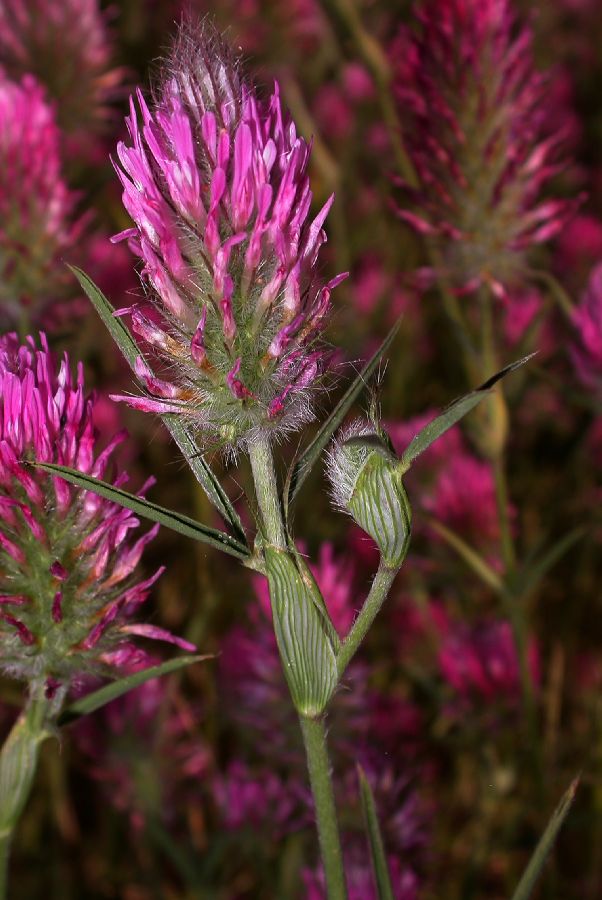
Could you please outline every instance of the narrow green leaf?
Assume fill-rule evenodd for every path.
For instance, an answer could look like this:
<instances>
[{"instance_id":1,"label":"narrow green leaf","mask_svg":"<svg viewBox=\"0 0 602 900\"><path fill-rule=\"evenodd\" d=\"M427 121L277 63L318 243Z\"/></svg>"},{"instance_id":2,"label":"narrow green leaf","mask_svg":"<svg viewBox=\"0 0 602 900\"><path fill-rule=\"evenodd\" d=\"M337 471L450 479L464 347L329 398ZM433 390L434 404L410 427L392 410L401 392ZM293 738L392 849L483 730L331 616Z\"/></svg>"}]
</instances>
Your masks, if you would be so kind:
<instances>
[{"instance_id":1,"label":"narrow green leaf","mask_svg":"<svg viewBox=\"0 0 602 900\"><path fill-rule=\"evenodd\" d=\"M566 534L549 548L536 557L532 562L524 564L522 568L516 575L509 587L515 595L525 595L535 588L548 572L586 533L586 527L579 526Z\"/></svg>"},{"instance_id":2,"label":"narrow green leaf","mask_svg":"<svg viewBox=\"0 0 602 900\"><path fill-rule=\"evenodd\" d=\"M393 900L393 894L379 822L373 793L362 767L358 763L357 767L360 789L360 796L365 825L369 843L370 853L378 900Z\"/></svg>"},{"instance_id":3,"label":"narrow green leaf","mask_svg":"<svg viewBox=\"0 0 602 900\"><path fill-rule=\"evenodd\" d=\"M504 377L527 362L535 354L531 354L507 366L495 374L472 392L454 401L438 416L426 425L412 440L402 455L401 460L402 467L407 470L415 459L420 455L436 440L475 407L490 391L493 386Z\"/></svg>"},{"instance_id":4,"label":"narrow green leaf","mask_svg":"<svg viewBox=\"0 0 602 900\"><path fill-rule=\"evenodd\" d=\"M239 541L247 545L246 537L240 518L211 468L202 455L188 428L179 417L167 414L161 417L197 480L202 486L211 502L223 518L232 528ZM114 315L115 310L111 303L84 271L69 264L69 268L79 282L134 373L136 361L142 354L133 336L122 318Z\"/></svg>"},{"instance_id":5,"label":"narrow green leaf","mask_svg":"<svg viewBox=\"0 0 602 900\"><path fill-rule=\"evenodd\" d=\"M77 700L66 708L59 717L58 722L59 726L67 725L78 719L95 711L115 699L152 679L166 675L201 661L213 658L209 655L194 655L175 658L158 665L150 667L123 678L116 680L89 694Z\"/></svg>"},{"instance_id":6,"label":"narrow green leaf","mask_svg":"<svg viewBox=\"0 0 602 900\"><path fill-rule=\"evenodd\" d=\"M135 495L74 469L47 463L36 463L37 467L41 468L53 475L57 475L77 486L93 492L106 499L129 509L135 513L192 539L207 543L240 559L247 559L251 554L249 549L234 538L227 534L206 526L187 516L165 508L146 499Z\"/></svg>"},{"instance_id":7,"label":"narrow green leaf","mask_svg":"<svg viewBox=\"0 0 602 900\"><path fill-rule=\"evenodd\" d=\"M579 782L579 776L573 780L552 816L529 862L516 890L512 896L512 900L528 900L531 894L561 827L572 805Z\"/></svg>"},{"instance_id":8,"label":"narrow green leaf","mask_svg":"<svg viewBox=\"0 0 602 900\"><path fill-rule=\"evenodd\" d=\"M248 543L242 523L234 507L215 474L201 453L187 425L177 416L167 414L161 417L197 480L201 485L211 502L225 521L229 524L238 540L248 548Z\"/></svg>"},{"instance_id":9,"label":"narrow green leaf","mask_svg":"<svg viewBox=\"0 0 602 900\"><path fill-rule=\"evenodd\" d=\"M137 358L141 355L139 348L122 318L114 315L115 310L111 303L84 271L77 267L68 264L68 267L77 279L98 313L130 367L134 370Z\"/></svg>"},{"instance_id":10,"label":"narrow green leaf","mask_svg":"<svg viewBox=\"0 0 602 900\"><path fill-rule=\"evenodd\" d=\"M399 320L393 327L380 346L358 375L354 379L311 443L293 465L288 475L284 490L284 505L285 511L297 495L300 488L331 439L334 433L342 423L349 410L360 395L375 372L382 358L391 345L399 327Z\"/></svg>"}]
</instances>

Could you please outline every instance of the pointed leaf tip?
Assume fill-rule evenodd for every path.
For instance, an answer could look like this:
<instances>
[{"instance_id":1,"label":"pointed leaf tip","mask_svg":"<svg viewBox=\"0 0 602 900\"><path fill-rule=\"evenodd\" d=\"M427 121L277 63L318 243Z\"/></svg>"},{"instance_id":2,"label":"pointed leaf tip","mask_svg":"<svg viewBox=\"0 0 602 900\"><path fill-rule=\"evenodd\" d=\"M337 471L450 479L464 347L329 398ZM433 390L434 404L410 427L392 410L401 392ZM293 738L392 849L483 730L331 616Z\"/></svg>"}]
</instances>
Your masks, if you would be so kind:
<instances>
[{"instance_id":1,"label":"pointed leaf tip","mask_svg":"<svg viewBox=\"0 0 602 900\"><path fill-rule=\"evenodd\" d=\"M419 432L414 437L402 455L401 460L402 469L407 470L415 459L425 451L436 440L459 421L489 394L493 386L508 374L516 370L532 358L536 354L531 354L510 364L493 375L473 391L449 404L441 413L432 420Z\"/></svg>"},{"instance_id":2,"label":"pointed leaf tip","mask_svg":"<svg viewBox=\"0 0 602 900\"><path fill-rule=\"evenodd\" d=\"M533 853L516 890L512 896L512 900L526 900L530 897L560 830L566 818L574 800L581 776L579 774L571 783L554 812Z\"/></svg>"}]
</instances>

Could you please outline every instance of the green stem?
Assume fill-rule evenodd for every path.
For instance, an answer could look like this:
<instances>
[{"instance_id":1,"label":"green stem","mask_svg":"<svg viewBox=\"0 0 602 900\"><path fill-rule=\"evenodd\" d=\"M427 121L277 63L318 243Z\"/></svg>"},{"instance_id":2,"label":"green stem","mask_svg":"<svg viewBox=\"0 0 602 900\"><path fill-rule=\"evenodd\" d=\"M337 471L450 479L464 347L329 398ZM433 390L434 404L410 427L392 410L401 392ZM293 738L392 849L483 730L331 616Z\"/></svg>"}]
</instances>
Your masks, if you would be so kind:
<instances>
[{"instance_id":1,"label":"green stem","mask_svg":"<svg viewBox=\"0 0 602 900\"><path fill-rule=\"evenodd\" d=\"M300 714L299 718L305 746L311 786L315 807L319 841L326 879L328 900L346 900L347 896L336 810L326 743L326 731L322 719L309 719ZM255 488L265 539L274 546L286 551L286 535L277 486L273 457L268 437L264 435L254 441L248 448Z\"/></svg>"},{"instance_id":2,"label":"green stem","mask_svg":"<svg viewBox=\"0 0 602 900\"><path fill-rule=\"evenodd\" d=\"M314 802L317 826L329 900L346 900L347 895L333 789L326 743L326 731L323 719L312 719L299 716L305 747L310 780Z\"/></svg>"},{"instance_id":3,"label":"green stem","mask_svg":"<svg viewBox=\"0 0 602 900\"><path fill-rule=\"evenodd\" d=\"M507 586L502 596L511 625L519 666L524 710L530 745L534 760L538 754L539 745L536 708L528 660L527 622L522 599L513 589L513 579L516 572L517 558L508 510L509 506L509 495L505 461L505 450L503 446L496 446L492 456L496 503L500 534L501 551L504 568L504 582ZM493 302L490 292L484 289L481 293L481 328L483 371L485 376L497 368Z\"/></svg>"},{"instance_id":4,"label":"green stem","mask_svg":"<svg viewBox=\"0 0 602 900\"><path fill-rule=\"evenodd\" d=\"M268 437L263 435L253 441L249 448L249 453L257 501L261 515L265 538L268 542L281 549L286 549L286 541L281 507L278 493L272 453Z\"/></svg>"},{"instance_id":5,"label":"green stem","mask_svg":"<svg viewBox=\"0 0 602 900\"><path fill-rule=\"evenodd\" d=\"M493 460L493 465L495 488L497 510L500 529L500 533L502 556L507 576L512 574L516 568L516 554L508 512L509 499L504 457L500 452Z\"/></svg>"},{"instance_id":6,"label":"green stem","mask_svg":"<svg viewBox=\"0 0 602 900\"><path fill-rule=\"evenodd\" d=\"M12 832L7 831L0 834L0 900L4 900L7 896L8 875L8 871L10 851L10 847Z\"/></svg>"},{"instance_id":7,"label":"green stem","mask_svg":"<svg viewBox=\"0 0 602 900\"><path fill-rule=\"evenodd\" d=\"M340 678L366 635L388 594L399 569L386 566L381 560L373 581L369 594L359 614L350 630L337 655L337 667Z\"/></svg>"}]
</instances>

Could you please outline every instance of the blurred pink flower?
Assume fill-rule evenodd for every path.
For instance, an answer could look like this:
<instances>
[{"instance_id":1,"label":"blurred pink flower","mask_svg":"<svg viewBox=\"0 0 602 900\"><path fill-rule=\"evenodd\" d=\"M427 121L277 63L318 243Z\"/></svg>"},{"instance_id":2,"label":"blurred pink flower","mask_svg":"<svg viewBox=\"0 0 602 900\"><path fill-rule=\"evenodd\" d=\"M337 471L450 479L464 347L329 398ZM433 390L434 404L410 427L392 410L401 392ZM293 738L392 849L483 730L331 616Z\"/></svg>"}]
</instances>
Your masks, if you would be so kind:
<instances>
[{"instance_id":1,"label":"blurred pink flower","mask_svg":"<svg viewBox=\"0 0 602 900\"><path fill-rule=\"evenodd\" d=\"M573 315L573 321L576 332L576 336L571 348L571 355L577 375L586 388L594 392L595 397L598 401L602 400L602 262L591 273L588 285Z\"/></svg>"},{"instance_id":2,"label":"blurred pink flower","mask_svg":"<svg viewBox=\"0 0 602 900\"><path fill-rule=\"evenodd\" d=\"M0 320L23 321L37 317L49 302L60 298L70 277L61 260L62 254L75 243L81 232L82 221L74 222L76 197L61 176L60 135L53 109L47 102L42 87L28 74L18 83L9 82L0 69Z\"/></svg>"},{"instance_id":3,"label":"blurred pink flower","mask_svg":"<svg viewBox=\"0 0 602 900\"><path fill-rule=\"evenodd\" d=\"M88 671L103 671L123 661L122 645L128 648L132 634L170 642L190 651L194 646L154 625L132 623L130 619L146 599L163 568L144 581L135 582L135 572L145 546L157 533L158 525L132 543L128 534L139 525L139 520L126 509L32 467L31 462L48 462L69 466L101 479L108 469L114 448L126 437L118 433L102 452L96 453L92 398L85 398L81 363L74 381L66 353L57 370L44 335L39 350L31 337L21 347L15 334L0 338L0 643L3 670L11 676L26 681L45 678L49 693ZM127 478L124 472L113 483L123 485Z\"/></svg>"},{"instance_id":4,"label":"blurred pink flower","mask_svg":"<svg viewBox=\"0 0 602 900\"><path fill-rule=\"evenodd\" d=\"M354 126L354 111L345 92L337 83L325 83L317 89L313 102L313 108L320 132L327 138L337 141L342 141L349 138Z\"/></svg>"},{"instance_id":5,"label":"blurred pink flower","mask_svg":"<svg viewBox=\"0 0 602 900\"><path fill-rule=\"evenodd\" d=\"M102 10L99 0L4 0L0 6L0 58L5 69L13 78L20 79L26 72L35 75L56 102L58 121L67 134L75 139L74 151L93 150L97 131L109 115L109 104L120 92L119 88L123 78L123 70L112 66L113 46L107 23L108 13Z\"/></svg>"},{"instance_id":6,"label":"blurred pink flower","mask_svg":"<svg viewBox=\"0 0 602 900\"><path fill-rule=\"evenodd\" d=\"M564 167L557 159L567 128L550 125L550 97L544 76L534 70L530 32L523 28L517 31L508 0L423 0L416 14L421 25L417 34L402 28L391 49L400 114L407 131L407 147L420 184L417 189L400 180L406 201L411 201L412 210L400 205L398 215L420 233L439 241L447 273L465 292L486 284L498 296L503 296L508 286L520 281L526 250L557 235L582 200L540 200L542 186Z\"/></svg>"},{"instance_id":7,"label":"blurred pink flower","mask_svg":"<svg viewBox=\"0 0 602 900\"><path fill-rule=\"evenodd\" d=\"M470 701L479 698L483 701L504 701L519 702L521 694L521 676L514 638L510 624L505 621L485 621L471 625L461 622L453 622L441 608L435 623L441 636L441 643L438 654L440 671L444 679L463 700ZM537 684L539 680L539 666L537 646L532 640L529 645L529 668L533 683Z\"/></svg>"},{"instance_id":8,"label":"blurred pink flower","mask_svg":"<svg viewBox=\"0 0 602 900\"><path fill-rule=\"evenodd\" d=\"M341 72L343 86L348 97L355 103L364 102L373 99L375 92L375 88L373 80L370 74L363 64L356 61L346 63Z\"/></svg>"},{"instance_id":9,"label":"blurred pink flower","mask_svg":"<svg viewBox=\"0 0 602 900\"><path fill-rule=\"evenodd\" d=\"M449 458L439 471L432 493L424 499L424 506L437 522L444 524L454 531L481 541L495 541L499 535L499 524L497 512L494 480L491 465L466 452L461 452Z\"/></svg>"},{"instance_id":10,"label":"blurred pink flower","mask_svg":"<svg viewBox=\"0 0 602 900\"><path fill-rule=\"evenodd\" d=\"M295 777L290 773L283 777L264 766L255 771L240 760L235 760L228 767L225 773L213 777L211 787L213 798L221 814L221 820L226 829L231 830L243 828L268 831L274 840L291 831L295 831L309 824L308 804L309 792L301 776Z\"/></svg>"},{"instance_id":11,"label":"blurred pink flower","mask_svg":"<svg viewBox=\"0 0 602 900\"><path fill-rule=\"evenodd\" d=\"M564 279L568 277L575 281L575 276L585 281L591 269L602 257L602 221L588 213L579 213L564 227L557 239L556 245L555 266L560 275Z\"/></svg>"},{"instance_id":12,"label":"blurred pink flower","mask_svg":"<svg viewBox=\"0 0 602 900\"><path fill-rule=\"evenodd\" d=\"M399 279L388 270L385 263L378 255L371 253L363 256L358 262L357 270L353 274L348 290L351 301L359 313L363 316L376 314L382 310L386 313L387 320L393 322L403 313L408 311L411 307L413 298L407 290L403 289Z\"/></svg>"},{"instance_id":13,"label":"blurred pink flower","mask_svg":"<svg viewBox=\"0 0 602 900\"><path fill-rule=\"evenodd\" d=\"M518 344L523 338L528 329L542 309L543 301L541 294L536 290L532 288L520 290L512 289L507 293L503 311L504 332L507 343L511 346ZM537 343L538 349L541 349L541 343Z\"/></svg>"}]
</instances>

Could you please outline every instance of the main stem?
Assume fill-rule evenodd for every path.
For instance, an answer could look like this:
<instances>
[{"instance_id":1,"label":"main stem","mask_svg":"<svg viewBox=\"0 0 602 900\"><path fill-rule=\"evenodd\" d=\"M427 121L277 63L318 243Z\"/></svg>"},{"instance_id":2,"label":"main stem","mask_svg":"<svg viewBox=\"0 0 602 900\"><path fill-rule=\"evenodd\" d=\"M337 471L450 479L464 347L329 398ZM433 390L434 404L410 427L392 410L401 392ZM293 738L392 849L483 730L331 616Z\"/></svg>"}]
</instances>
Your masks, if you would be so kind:
<instances>
[{"instance_id":1,"label":"main stem","mask_svg":"<svg viewBox=\"0 0 602 900\"><path fill-rule=\"evenodd\" d=\"M299 715L300 724L303 736L314 804L320 848L326 880L328 900L346 900L347 896L340 838L326 740L325 724L322 718L309 718ZM281 506L278 494L272 451L267 436L261 436L250 445L249 453L257 501L261 515L264 539L281 550L286 550L286 538Z\"/></svg>"},{"instance_id":2,"label":"main stem","mask_svg":"<svg viewBox=\"0 0 602 900\"><path fill-rule=\"evenodd\" d=\"M322 718L313 719L300 716L300 722L304 742L318 829L319 840L323 863L329 900L346 900L347 896L333 789L326 740L326 731L324 722Z\"/></svg>"}]
</instances>

